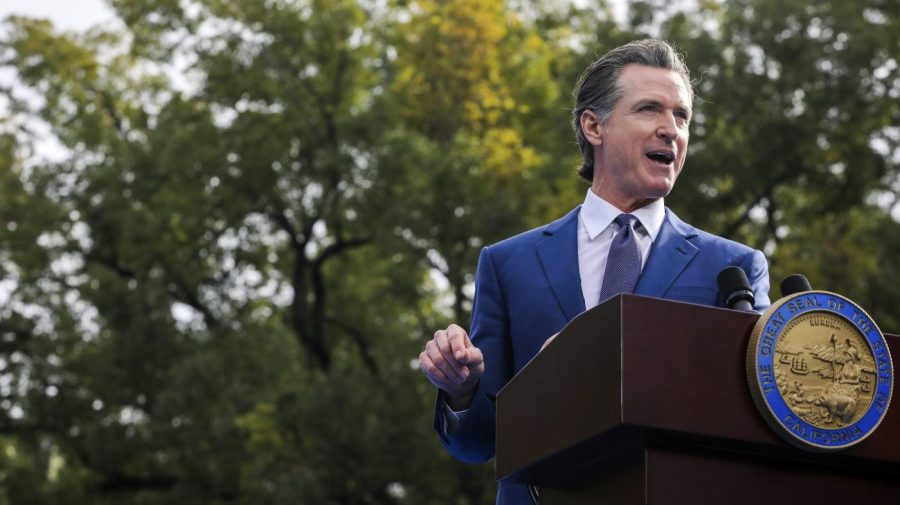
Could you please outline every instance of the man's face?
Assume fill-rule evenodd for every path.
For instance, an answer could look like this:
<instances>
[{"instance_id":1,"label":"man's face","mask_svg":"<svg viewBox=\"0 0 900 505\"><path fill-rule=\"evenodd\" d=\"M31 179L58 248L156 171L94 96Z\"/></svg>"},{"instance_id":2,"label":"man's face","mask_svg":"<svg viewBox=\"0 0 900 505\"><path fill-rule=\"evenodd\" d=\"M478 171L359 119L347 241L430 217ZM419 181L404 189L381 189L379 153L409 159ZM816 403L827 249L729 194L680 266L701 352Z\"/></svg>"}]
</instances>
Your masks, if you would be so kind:
<instances>
[{"instance_id":1,"label":"man's face","mask_svg":"<svg viewBox=\"0 0 900 505\"><path fill-rule=\"evenodd\" d=\"M594 192L622 210L630 211L667 195L672 189L685 161L689 135L688 126L691 113L691 95L683 78L674 71L633 64L624 67L618 79L622 94L606 123L600 125L600 144L594 146L595 167L592 185Z\"/></svg>"}]
</instances>

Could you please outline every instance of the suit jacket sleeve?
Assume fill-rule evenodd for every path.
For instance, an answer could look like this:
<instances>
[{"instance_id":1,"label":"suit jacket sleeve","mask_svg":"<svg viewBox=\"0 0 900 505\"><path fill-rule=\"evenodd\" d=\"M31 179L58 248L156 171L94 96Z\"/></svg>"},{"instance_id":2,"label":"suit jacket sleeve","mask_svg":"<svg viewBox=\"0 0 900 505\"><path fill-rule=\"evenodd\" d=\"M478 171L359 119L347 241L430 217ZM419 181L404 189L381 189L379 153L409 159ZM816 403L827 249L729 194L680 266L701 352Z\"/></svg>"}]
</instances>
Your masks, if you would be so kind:
<instances>
[{"instance_id":1,"label":"suit jacket sleeve","mask_svg":"<svg viewBox=\"0 0 900 505\"><path fill-rule=\"evenodd\" d=\"M443 433L443 399L439 391L435 409L434 428L438 431L442 443L456 458L469 463L483 463L495 455L495 398L498 391L512 377L511 354L509 335L510 327L503 290L498 279L493 259L489 248L483 248L478 262L470 338L474 345L483 352L485 363L485 369L473 398L473 402L458 429L452 433Z\"/></svg>"},{"instance_id":2,"label":"suit jacket sleeve","mask_svg":"<svg viewBox=\"0 0 900 505\"><path fill-rule=\"evenodd\" d=\"M754 309L761 312L770 306L770 300L768 295L770 286L767 260L762 252L758 250L752 250L746 257L744 262L741 266L746 273L752 289L754 293Z\"/></svg>"}]
</instances>

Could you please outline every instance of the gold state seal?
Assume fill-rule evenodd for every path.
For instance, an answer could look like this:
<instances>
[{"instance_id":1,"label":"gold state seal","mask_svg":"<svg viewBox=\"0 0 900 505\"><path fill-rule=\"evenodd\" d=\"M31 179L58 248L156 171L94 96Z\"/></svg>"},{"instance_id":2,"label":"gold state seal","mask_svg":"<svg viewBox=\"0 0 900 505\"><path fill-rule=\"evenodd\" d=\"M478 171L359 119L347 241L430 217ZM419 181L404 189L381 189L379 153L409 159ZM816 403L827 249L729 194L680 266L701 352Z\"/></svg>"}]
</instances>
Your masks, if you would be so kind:
<instances>
[{"instance_id":1,"label":"gold state seal","mask_svg":"<svg viewBox=\"0 0 900 505\"><path fill-rule=\"evenodd\" d=\"M794 445L813 450L834 450L849 447L863 440L877 427L887 410L893 387L893 367L884 337L865 312L847 299L831 293L813 291L796 294L778 301L763 314L752 332L747 357L747 372L751 393L758 408L773 429Z\"/></svg>"}]
</instances>

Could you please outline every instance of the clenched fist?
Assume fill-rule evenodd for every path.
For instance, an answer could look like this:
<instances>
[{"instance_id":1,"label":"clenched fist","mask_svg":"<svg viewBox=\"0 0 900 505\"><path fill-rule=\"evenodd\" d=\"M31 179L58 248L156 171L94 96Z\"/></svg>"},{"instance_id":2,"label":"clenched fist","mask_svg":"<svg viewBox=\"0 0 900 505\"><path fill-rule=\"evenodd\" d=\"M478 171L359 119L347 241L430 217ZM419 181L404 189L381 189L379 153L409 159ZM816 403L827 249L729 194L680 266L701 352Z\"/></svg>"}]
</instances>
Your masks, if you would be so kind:
<instances>
[{"instance_id":1,"label":"clenched fist","mask_svg":"<svg viewBox=\"0 0 900 505\"><path fill-rule=\"evenodd\" d=\"M445 392L449 406L454 410L463 410L468 408L479 380L484 370L484 362L482 352L472 344L465 330L452 323L446 330L437 330L432 340L428 341L423 352L419 355L419 365L431 383Z\"/></svg>"}]
</instances>

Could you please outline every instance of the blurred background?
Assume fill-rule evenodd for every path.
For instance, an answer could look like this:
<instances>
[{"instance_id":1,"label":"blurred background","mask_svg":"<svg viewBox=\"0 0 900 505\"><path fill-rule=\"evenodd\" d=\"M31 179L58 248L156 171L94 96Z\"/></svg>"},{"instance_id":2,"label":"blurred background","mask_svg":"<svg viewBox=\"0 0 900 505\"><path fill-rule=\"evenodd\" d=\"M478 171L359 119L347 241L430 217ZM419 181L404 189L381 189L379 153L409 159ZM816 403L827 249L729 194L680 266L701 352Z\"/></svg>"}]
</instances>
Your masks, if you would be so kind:
<instances>
[{"instance_id":1,"label":"blurred background","mask_svg":"<svg viewBox=\"0 0 900 505\"><path fill-rule=\"evenodd\" d=\"M587 186L574 175L579 156L570 125L571 92L578 73L596 56L635 37L665 37L686 53L698 93L686 170L667 204L692 224L762 249L770 260L773 286L789 273L805 273L815 288L842 293L866 308L885 332L900 333L900 89L899 0L816 1L798 0L601 1L532 0L113 0L103 2L27 2L3 8L0 35L0 504L493 504L492 465L466 466L450 460L431 431L433 390L415 366L418 354L435 329L456 321L467 327L478 251L486 244L554 219L582 201Z\"/></svg>"}]
</instances>

